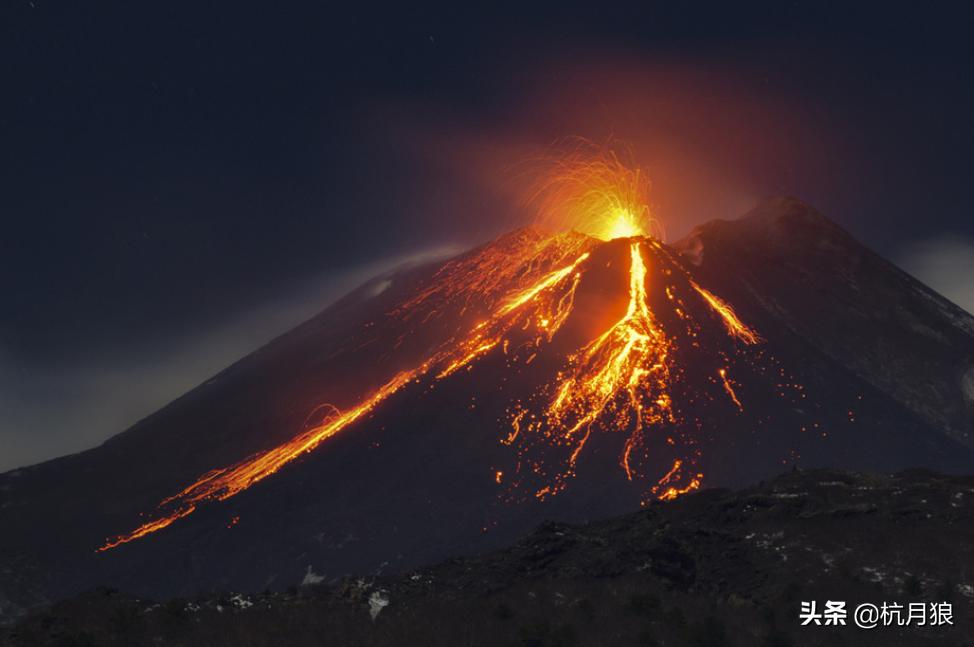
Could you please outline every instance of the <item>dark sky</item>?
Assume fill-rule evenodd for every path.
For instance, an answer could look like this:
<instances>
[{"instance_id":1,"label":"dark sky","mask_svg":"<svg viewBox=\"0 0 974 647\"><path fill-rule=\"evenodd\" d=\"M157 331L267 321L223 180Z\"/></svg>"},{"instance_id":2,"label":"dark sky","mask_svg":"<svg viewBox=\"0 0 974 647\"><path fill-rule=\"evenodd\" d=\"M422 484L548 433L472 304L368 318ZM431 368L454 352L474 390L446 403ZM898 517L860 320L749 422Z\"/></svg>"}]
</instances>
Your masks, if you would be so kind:
<instances>
[{"instance_id":1,"label":"dark sky","mask_svg":"<svg viewBox=\"0 0 974 647\"><path fill-rule=\"evenodd\" d=\"M231 2L93 3L11 0L0 9L0 281L0 470L82 449L110 436L319 309L356 281L417 254L436 254L489 238L530 218L518 196L516 164L562 137L626 140L654 178L655 208L675 238L710 217L736 217L765 195L793 194L810 202L866 242L969 309L974 308L974 221L969 217L970 162L974 133L970 18L943 6L866 4L844 9L830 3L592 3L481 8L458 3L438 7Z\"/></svg>"}]
</instances>

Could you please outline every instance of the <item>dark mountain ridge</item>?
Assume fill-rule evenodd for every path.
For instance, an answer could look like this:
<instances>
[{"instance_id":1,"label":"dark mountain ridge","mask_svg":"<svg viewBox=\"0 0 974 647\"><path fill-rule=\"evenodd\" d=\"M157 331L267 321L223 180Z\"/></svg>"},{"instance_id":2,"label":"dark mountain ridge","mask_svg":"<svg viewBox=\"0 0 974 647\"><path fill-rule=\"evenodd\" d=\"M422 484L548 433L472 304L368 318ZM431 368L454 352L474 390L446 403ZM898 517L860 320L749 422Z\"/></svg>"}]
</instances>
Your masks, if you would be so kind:
<instances>
[{"instance_id":1,"label":"dark mountain ridge","mask_svg":"<svg viewBox=\"0 0 974 647\"><path fill-rule=\"evenodd\" d=\"M827 355L970 448L974 420L974 356L970 340L974 334L974 317L857 241L850 234L801 201L791 198L769 199L737 221L713 221L699 227L673 246L695 261L702 273L717 278L728 264L736 265L735 278L776 318ZM828 307L835 317L821 317L821 307Z\"/></svg>"}]
</instances>

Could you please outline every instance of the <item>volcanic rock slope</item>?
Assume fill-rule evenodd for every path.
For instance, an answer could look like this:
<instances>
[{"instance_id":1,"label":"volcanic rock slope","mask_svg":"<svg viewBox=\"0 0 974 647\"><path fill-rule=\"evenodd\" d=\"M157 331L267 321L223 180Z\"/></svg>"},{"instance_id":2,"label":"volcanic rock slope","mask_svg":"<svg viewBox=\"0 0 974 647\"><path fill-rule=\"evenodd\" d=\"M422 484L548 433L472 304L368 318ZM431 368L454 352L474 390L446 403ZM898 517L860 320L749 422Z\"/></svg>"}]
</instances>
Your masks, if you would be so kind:
<instances>
[{"instance_id":1,"label":"volcanic rock slope","mask_svg":"<svg viewBox=\"0 0 974 647\"><path fill-rule=\"evenodd\" d=\"M223 592L156 601L101 587L34 614L6 631L0 629L0 645L301 645L398 646L513 645L544 647L616 645L690 647L738 647L874 645L878 647L968 645L974 625L974 478L942 476L919 470L881 476L828 470L794 470L741 491L710 489L668 502L655 502L638 512L582 525L546 523L507 549L448 561L393 576L356 577L255 594ZM951 624L880 625L869 631L854 626L853 611L861 603L912 605L950 604ZM801 602L814 600L821 611L825 600L844 600L849 614L846 626L800 625Z\"/></svg>"},{"instance_id":2,"label":"volcanic rock slope","mask_svg":"<svg viewBox=\"0 0 974 647\"><path fill-rule=\"evenodd\" d=\"M0 612L9 620L27 609L103 583L144 595L185 594L208 588L259 590L351 573L391 572L508 543L544 519L582 521L617 514L703 487L748 484L794 465L888 471L917 465L955 473L972 471L974 319L861 245L834 224L796 200L773 200L739 220L711 222L670 247L648 238L599 241L574 232L551 237L533 229L519 230L441 265L398 272L369 282L310 320L96 449L0 475Z\"/></svg>"}]
</instances>

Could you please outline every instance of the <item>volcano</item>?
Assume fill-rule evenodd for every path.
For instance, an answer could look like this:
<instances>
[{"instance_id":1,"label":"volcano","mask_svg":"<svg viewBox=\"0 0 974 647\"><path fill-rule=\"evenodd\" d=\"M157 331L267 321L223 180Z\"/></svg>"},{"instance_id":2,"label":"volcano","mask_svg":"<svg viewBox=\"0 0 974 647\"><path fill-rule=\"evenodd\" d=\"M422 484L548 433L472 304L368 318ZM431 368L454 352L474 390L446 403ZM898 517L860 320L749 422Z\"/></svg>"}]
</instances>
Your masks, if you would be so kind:
<instances>
[{"instance_id":1,"label":"volcano","mask_svg":"<svg viewBox=\"0 0 974 647\"><path fill-rule=\"evenodd\" d=\"M392 572L506 544L544 520L583 521L619 514L712 486L743 486L798 466L884 471L921 466L954 473L974 468L974 318L855 241L848 233L797 199L772 199L738 220L710 222L673 245L625 227L607 239L572 230L520 229L443 263L398 271L370 281L317 315L96 449L0 475L0 610L7 616L102 583L153 596L187 594L202 589L263 590L355 573Z\"/></svg>"}]
</instances>

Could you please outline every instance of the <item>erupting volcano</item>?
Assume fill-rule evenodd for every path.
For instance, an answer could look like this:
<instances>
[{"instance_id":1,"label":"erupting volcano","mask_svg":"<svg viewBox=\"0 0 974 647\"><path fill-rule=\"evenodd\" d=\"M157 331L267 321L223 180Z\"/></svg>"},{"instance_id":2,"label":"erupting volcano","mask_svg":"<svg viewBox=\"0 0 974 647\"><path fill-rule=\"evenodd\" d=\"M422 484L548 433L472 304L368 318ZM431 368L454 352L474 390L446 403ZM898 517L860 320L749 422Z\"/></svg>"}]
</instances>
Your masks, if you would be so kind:
<instances>
[{"instance_id":1,"label":"erupting volcano","mask_svg":"<svg viewBox=\"0 0 974 647\"><path fill-rule=\"evenodd\" d=\"M399 270L366 283L306 323L242 360L123 434L91 451L0 478L0 522L11 529L0 548L21 560L0 589L25 608L33 603L19 579L42 571L56 596L104 583L151 595L183 594L207 587L254 589L292 584L315 572L337 575L402 569L505 544L547 519L586 521L664 502L703 488L749 484L797 465L886 470L918 465L960 471L971 463L971 441L964 429L971 412L950 363L959 348L970 347L974 321L865 248L832 223L796 199L771 200L740 220L708 222L677 243L665 243L662 226L650 208L647 175L610 152L557 159L531 195L538 222L441 263Z\"/></svg>"},{"instance_id":2,"label":"erupting volcano","mask_svg":"<svg viewBox=\"0 0 974 647\"><path fill-rule=\"evenodd\" d=\"M689 279L690 273L649 231L661 229L646 203L648 188L643 171L626 167L613 152L590 160L574 156L558 162L555 173L539 187L540 220L549 232L508 254L489 249L443 267L424 292L393 309L387 316L407 322L438 295L488 306L482 319L447 340L416 365L402 370L344 410L328 403L320 420L286 442L227 467L211 470L177 493L162 500L151 519L130 532L107 541L98 551L105 551L160 530L193 513L203 503L228 499L283 469L286 465L364 418L392 396L407 388L428 389L496 352L505 356L510 371L520 371L545 354L545 364L555 367L527 400L513 402L508 429L498 434L502 443L516 449L518 458L511 482L515 491L526 487L539 500L566 490L593 432L625 436L619 463L627 479L649 497L668 499L700 487L705 475L695 470L698 438L687 430L687 401L674 400L674 389L682 387L680 398L689 395L685 382L704 366L681 363L683 345L703 350L711 373L720 377L719 385L737 410L744 411L727 373L735 347L702 348L697 338L714 321L698 321L699 305L706 304L736 342L755 345L760 337L740 320L729 304ZM623 315L567 354L561 343L549 348L575 313L577 292L610 247L599 241L618 242L628 247ZM617 306L611 289L600 311L611 313ZM666 299L650 299L651 286ZM667 456L665 469L661 469L658 454ZM549 231L558 222L569 231ZM691 402L700 402L704 393L694 393ZM440 312L424 312L424 322ZM609 253L606 267L618 261ZM704 431L698 422L693 432Z\"/></svg>"}]
</instances>

